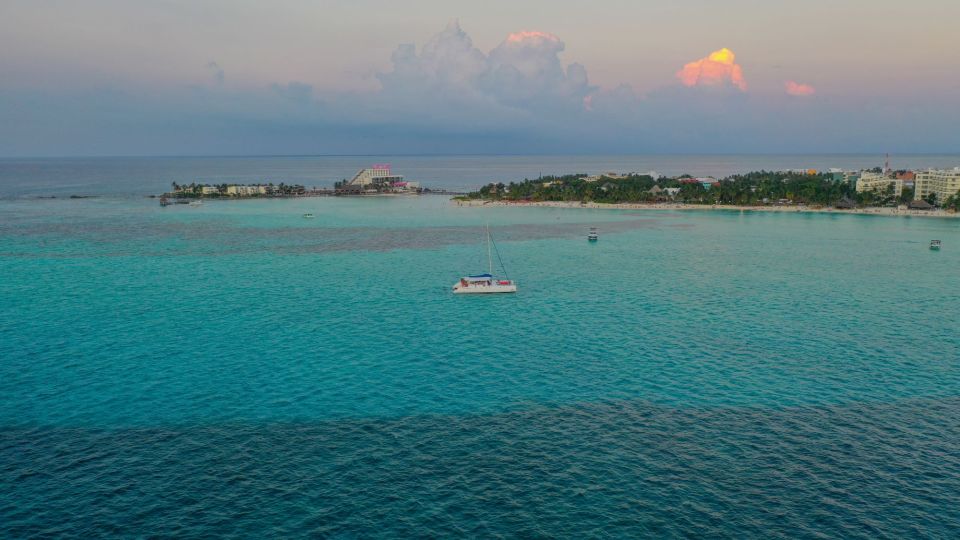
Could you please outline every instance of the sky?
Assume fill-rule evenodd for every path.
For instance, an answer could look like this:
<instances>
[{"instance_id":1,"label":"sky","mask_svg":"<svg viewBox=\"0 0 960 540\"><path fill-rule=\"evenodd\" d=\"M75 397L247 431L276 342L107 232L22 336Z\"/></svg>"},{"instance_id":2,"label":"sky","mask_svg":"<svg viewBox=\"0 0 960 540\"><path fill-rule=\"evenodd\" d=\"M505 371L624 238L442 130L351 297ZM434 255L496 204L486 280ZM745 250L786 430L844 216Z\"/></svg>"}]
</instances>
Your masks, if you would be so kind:
<instances>
[{"instance_id":1,"label":"sky","mask_svg":"<svg viewBox=\"0 0 960 540\"><path fill-rule=\"evenodd\" d=\"M804 0L540 1L409 0L405 2L276 0L270 3L239 0L3 0L0 4L0 156L404 154L486 153L539 154L960 152L960 43L956 29L960 6L955 0Z\"/></svg>"}]
</instances>

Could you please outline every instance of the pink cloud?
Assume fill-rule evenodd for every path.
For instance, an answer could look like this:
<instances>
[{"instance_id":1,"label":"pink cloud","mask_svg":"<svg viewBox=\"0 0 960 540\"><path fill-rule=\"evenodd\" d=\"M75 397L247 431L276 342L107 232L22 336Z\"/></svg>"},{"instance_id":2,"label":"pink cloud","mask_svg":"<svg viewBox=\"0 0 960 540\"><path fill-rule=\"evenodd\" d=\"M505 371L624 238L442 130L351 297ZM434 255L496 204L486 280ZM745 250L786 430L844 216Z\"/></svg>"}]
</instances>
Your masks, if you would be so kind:
<instances>
[{"instance_id":1,"label":"pink cloud","mask_svg":"<svg viewBox=\"0 0 960 540\"><path fill-rule=\"evenodd\" d=\"M785 89L787 93L792 96L799 96L804 97L813 95L816 91L813 86L806 84L798 83L794 81L785 81Z\"/></svg>"},{"instance_id":2,"label":"pink cloud","mask_svg":"<svg viewBox=\"0 0 960 540\"><path fill-rule=\"evenodd\" d=\"M559 42L559 38L552 34L546 32L536 31L521 31L519 32L509 34L506 41L510 43L535 42L541 42L545 41L554 42Z\"/></svg>"},{"instance_id":3,"label":"pink cloud","mask_svg":"<svg viewBox=\"0 0 960 540\"><path fill-rule=\"evenodd\" d=\"M735 54L727 48L722 48L701 59L686 64L676 75L685 86L709 86L729 83L734 85L742 91L746 91L747 85L740 65L735 63Z\"/></svg>"}]
</instances>

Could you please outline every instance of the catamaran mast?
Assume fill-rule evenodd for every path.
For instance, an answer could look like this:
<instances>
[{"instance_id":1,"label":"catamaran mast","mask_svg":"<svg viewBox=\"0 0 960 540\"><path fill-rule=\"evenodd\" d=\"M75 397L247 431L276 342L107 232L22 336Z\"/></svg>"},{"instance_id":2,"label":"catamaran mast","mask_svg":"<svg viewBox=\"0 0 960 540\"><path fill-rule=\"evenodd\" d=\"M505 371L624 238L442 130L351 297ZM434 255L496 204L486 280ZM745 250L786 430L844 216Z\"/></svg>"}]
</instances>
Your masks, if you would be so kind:
<instances>
[{"instance_id":1,"label":"catamaran mast","mask_svg":"<svg viewBox=\"0 0 960 540\"><path fill-rule=\"evenodd\" d=\"M486 226L487 238L488 262L488 272L492 277L492 263L491 244L491 240L489 228L489 224L487 222Z\"/></svg>"}]
</instances>

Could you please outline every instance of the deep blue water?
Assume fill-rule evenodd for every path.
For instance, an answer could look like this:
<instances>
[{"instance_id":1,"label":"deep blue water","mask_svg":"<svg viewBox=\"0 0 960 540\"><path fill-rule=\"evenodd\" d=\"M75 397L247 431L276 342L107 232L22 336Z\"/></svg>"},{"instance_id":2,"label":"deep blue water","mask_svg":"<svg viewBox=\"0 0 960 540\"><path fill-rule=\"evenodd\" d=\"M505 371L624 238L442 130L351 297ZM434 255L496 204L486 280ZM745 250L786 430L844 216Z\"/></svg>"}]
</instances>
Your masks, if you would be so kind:
<instances>
[{"instance_id":1,"label":"deep blue water","mask_svg":"<svg viewBox=\"0 0 960 540\"><path fill-rule=\"evenodd\" d=\"M280 182L330 188L338 180L352 177L357 170L375 163L390 163L395 171L430 188L469 191L493 181L509 182L551 174L654 171L668 175L723 176L760 170L844 168L850 170L883 166L884 156L865 154L811 154L807 155L631 155L591 156L357 156L281 157L59 158L0 158L0 198L19 197L86 195L112 196L157 194L169 190L171 183L237 183ZM892 156L892 168L951 168L960 165L960 155L909 154Z\"/></svg>"},{"instance_id":2,"label":"deep blue water","mask_svg":"<svg viewBox=\"0 0 960 540\"><path fill-rule=\"evenodd\" d=\"M36 199L27 194L70 194L73 174L44 168L43 183L25 190L8 182L21 174L1 165L0 241L0 537L203 536L439 537L956 537L960 528L960 220L837 215L457 207L442 197L233 201L163 208L138 194L153 192L151 181L119 180L108 161L80 173L93 199ZM489 222L518 295L456 298L448 288L461 275L483 268L482 226ZM589 226L601 229L600 243L585 242ZM926 249L932 237L945 241L940 253ZM223 177L242 167L231 161ZM432 169L454 168L441 160Z\"/></svg>"}]
</instances>

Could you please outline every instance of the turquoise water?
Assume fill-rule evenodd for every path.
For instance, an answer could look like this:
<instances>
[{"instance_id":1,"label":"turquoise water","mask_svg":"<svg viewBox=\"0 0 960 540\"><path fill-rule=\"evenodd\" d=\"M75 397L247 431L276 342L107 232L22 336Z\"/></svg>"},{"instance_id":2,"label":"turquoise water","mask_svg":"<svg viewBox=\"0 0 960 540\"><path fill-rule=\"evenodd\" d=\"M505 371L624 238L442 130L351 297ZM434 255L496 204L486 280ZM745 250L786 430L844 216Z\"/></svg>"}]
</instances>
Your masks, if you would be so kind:
<instances>
[{"instance_id":1,"label":"turquoise water","mask_svg":"<svg viewBox=\"0 0 960 540\"><path fill-rule=\"evenodd\" d=\"M240 201L160 208L153 199L0 200L0 536L201 534L365 536L685 536L953 536L960 527L960 314L960 220L736 212L659 212L529 208L462 208L443 197ZM449 288L459 276L485 268L482 228L488 222L518 295L456 298ZM589 226L600 228L600 242L585 242ZM927 250L932 238L944 240L942 252Z\"/></svg>"}]
</instances>

